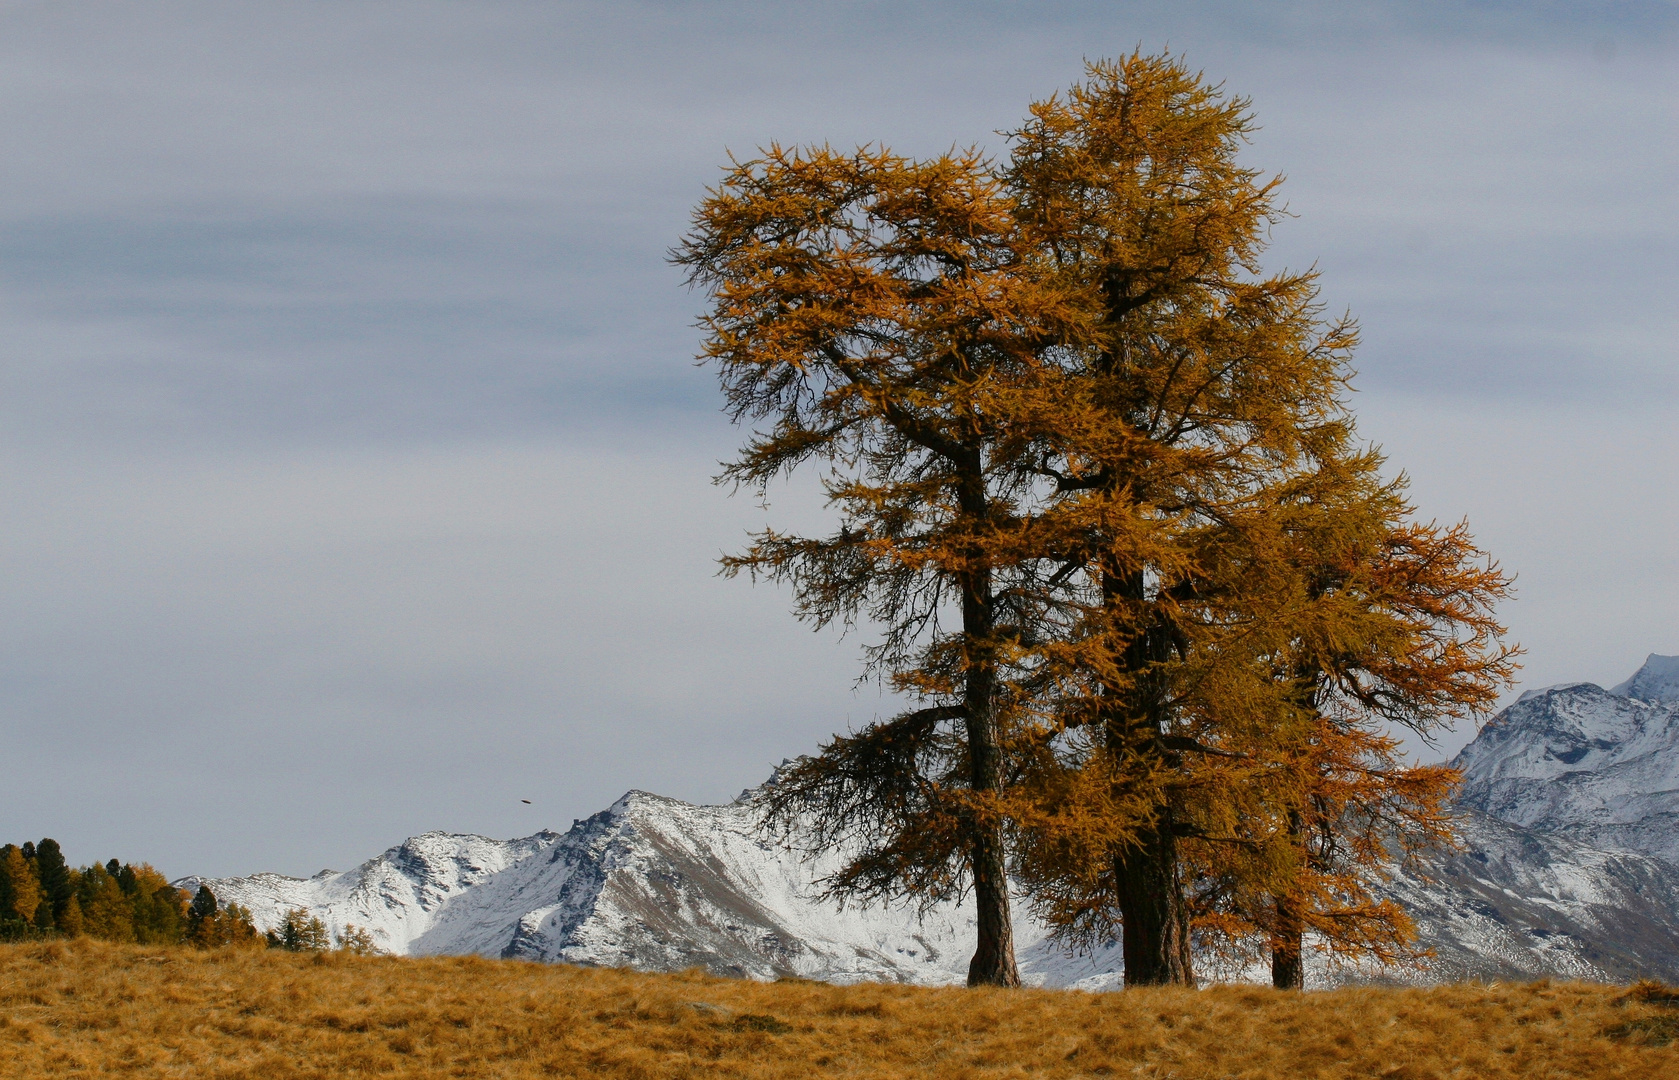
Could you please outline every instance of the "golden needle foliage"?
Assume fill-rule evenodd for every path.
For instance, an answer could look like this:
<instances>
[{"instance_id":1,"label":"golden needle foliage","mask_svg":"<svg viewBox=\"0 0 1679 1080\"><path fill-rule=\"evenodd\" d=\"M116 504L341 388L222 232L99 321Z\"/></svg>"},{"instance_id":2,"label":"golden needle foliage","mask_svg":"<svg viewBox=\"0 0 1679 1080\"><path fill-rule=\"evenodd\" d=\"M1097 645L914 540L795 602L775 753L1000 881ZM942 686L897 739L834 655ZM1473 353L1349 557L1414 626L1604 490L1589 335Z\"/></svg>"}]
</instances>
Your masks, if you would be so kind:
<instances>
[{"instance_id":1,"label":"golden needle foliage","mask_svg":"<svg viewBox=\"0 0 1679 1080\"><path fill-rule=\"evenodd\" d=\"M822 755L782 774L772 795L772 821L815 821L814 849L848 841L859 854L828 886L836 895L933 900L974 887L980 936L969 978L976 983L1016 984L1002 834L994 803L1006 783L1010 672L1036 619L1023 576L1041 555L1026 539L1034 477L1023 466L1028 417L1041 405L1042 348L1072 316L1060 294L1020 268L1009 197L985 160L972 150L915 162L879 148L786 150L772 146L756 159L736 164L694 212L692 230L674 256L710 294L703 358L716 368L733 418L758 427L720 479L757 488L804 464L828 469L824 484L842 526L827 537L795 537L768 530L724 568L793 584L800 616L820 625L867 616L884 630L870 662L926 706L827 745Z\"/></svg>"},{"instance_id":2,"label":"golden needle foliage","mask_svg":"<svg viewBox=\"0 0 1679 1080\"><path fill-rule=\"evenodd\" d=\"M1580 984L1457 986L1423 990L1354 989L1303 995L1252 987L1146 988L1111 994L746 982L693 974L659 975L469 958L396 959L265 951L166 949L82 941L0 946L0 1077L187 1077L220 1080L337 1080L348 1077L509 1079L592 1076L644 1080L687 1078L1065 1078L1106 1076L1286 1080L1317 1078L1649 1078L1679 1074L1679 995L1650 983L1626 989Z\"/></svg>"},{"instance_id":3,"label":"golden needle foliage","mask_svg":"<svg viewBox=\"0 0 1679 1080\"><path fill-rule=\"evenodd\" d=\"M1315 272L1265 272L1258 261L1277 219L1276 186L1236 159L1253 125L1247 104L1170 57L1135 55L1093 65L1067 95L1034 104L1005 171L1023 229L1060 290L1081 297L1085 318L1056 358L1067 381L1043 420L1044 472L1060 493L1040 518L1039 542L1062 557L1072 619L1044 657L1054 688L1044 742L1021 793L1019 867L1040 911L1074 943L1121 937L1129 983L1194 982L1190 944L1195 928L1298 953L1303 925L1334 951L1396 958L1410 934L1403 913L1368 896L1384 840L1419 847L1447 838L1442 808L1450 773L1405 768L1387 731L1394 723L1421 731L1489 707L1514 666L1491 610L1509 584L1460 530L1415 525L1399 485L1379 480L1380 453L1360 446L1344 401L1357 329L1349 318L1323 318Z\"/></svg>"},{"instance_id":4,"label":"golden needle foliage","mask_svg":"<svg viewBox=\"0 0 1679 1080\"><path fill-rule=\"evenodd\" d=\"M802 464L818 464L841 527L826 538L765 533L724 567L792 583L800 615L820 625L867 615L884 631L872 664L926 706L837 738L777 778L769 818L819 850L849 843L855 857L828 885L838 896L941 898L974 886L980 924L971 982L1014 984L1003 854L1041 912L1072 945L1122 938L1128 984L1191 983L1194 932L1279 953L1278 984L1297 985L1304 932L1338 953L1403 957L1411 931L1401 911L1369 896L1387 842L1404 852L1446 841L1447 770L1407 768L1389 731L1395 724L1421 732L1488 709L1515 667L1492 611L1510 583L1459 528L1418 524L1375 449L1360 445L1345 403L1356 325L1323 317L1315 272L1265 272L1259 261L1280 209L1277 184L1236 160L1253 124L1247 105L1171 57L1138 54L1092 65L1068 94L1035 103L1002 163L967 150L916 162L880 148L769 150L732 168L699 206L676 259L709 294L702 359L716 367L732 417L754 430L723 478L758 489Z\"/></svg>"}]
</instances>

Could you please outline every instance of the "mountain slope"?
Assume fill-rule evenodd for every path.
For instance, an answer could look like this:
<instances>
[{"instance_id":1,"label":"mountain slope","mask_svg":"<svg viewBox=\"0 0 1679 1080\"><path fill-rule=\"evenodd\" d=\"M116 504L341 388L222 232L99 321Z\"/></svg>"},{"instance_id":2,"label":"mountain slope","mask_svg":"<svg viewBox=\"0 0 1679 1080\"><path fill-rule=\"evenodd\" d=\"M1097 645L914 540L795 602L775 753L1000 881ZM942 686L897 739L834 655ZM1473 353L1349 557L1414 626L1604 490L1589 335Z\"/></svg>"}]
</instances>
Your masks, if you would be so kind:
<instances>
[{"instance_id":1,"label":"mountain slope","mask_svg":"<svg viewBox=\"0 0 1679 1080\"><path fill-rule=\"evenodd\" d=\"M1498 715L1452 763L1466 774L1458 803L1524 828L1560 834L1595 848L1643 852L1679 864L1679 699L1669 701L1623 696L1585 682L1531 692ZM1668 657L1654 657L1624 685L1652 694L1662 690Z\"/></svg>"},{"instance_id":2,"label":"mountain slope","mask_svg":"<svg viewBox=\"0 0 1679 1080\"><path fill-rule=\"evenodd\" d=\"M306 907L335 931L354 923L391 952L417 955L467 953L651 970L701 969L736 976L946 984L963 982L975 932L971 905L943 904L921 914L902 906L842 909L821 900L813 883L838 867L839 852L803 863L759 835L754 791L731 804L700 807L636 790L562 835L550 832L512 841L434 833L411 839L350 872L294 880L270 874L205 881L220 898L249 906L265 930L292 907ZM1457 825L1464 850L1435 856L1415 871L1398 871L1378 889L1409 909L1434 959L1413 967L1358 969L1309 964L1309 985L1366 982L1423 984L1472 978L1679 979L1679 845L1671 827L1679 815L1679 704L1662 700L1667 657L1654 657L1627 685L1645 698L1579 684L1530 693L1494 719L1455 761L1466 772ZM1107 988L1123 982L1117 947L1083 958L1068 957L1017 907L1016 938L1024 980L1035 985ZM1201 967L1212 980L1264 979L1266 970L1208 956Z\"/></svg>"},{"instance_id":3,"label":"mountain slope","mask_svg":"<svg viewBox=\"0 0 1679 1080\"><path fill-rule=\"evenodd\" d=\"M1420 873L1398 873L1378 891L1402 904L1416 924L1420 942L1437 954L1417 971L1381 970L1344 974L1338 981L1425 983L1551 977L1619 981L1652 978L1679 982L1679 866L1638 853L1600 851L1559 835L1523 829L1467 808L1458 814L1456 826L1463 850L1430 858Z\"/></svg>"},{"instance_id":4,"label":"mountain slope","mask_svg":"<svg viewBox=\"0 0 1679 1080\"><path fill-rule=\"evenodd\" d=\"M1609 690L1613 694L1655 702L1679 703L1679 656L1665 656L1650 653L1645 663L1633 677Z\"/></svg>"},{"instance_id":5,"label":"mountain slope","mask_svg":"<svg viewBox=\"0 0 1679 1080\"><path fill-rule=\"evenodd\" d=\"M869 980L941 985L963 982L975 932L971 905L939 905L921 918L904 906L840 910L816 897L811 881L834 867L835 855L807 865L760 840L752 801L700 807L634 791L561 837L547 832L520 842L531 854L465 888L455 888L463 859L435 856L457 848L483 864L482 838L427 833L348 873L293 880L274 875L204 880L220 898L251 907L260 927L274 926L289 907L305 906L335 931L349 923L369 929L378 943L393 952L417 955L466 953L650 970L704 969L713 973L762 978L795 976L842 983ZM1458 823L1466 851L1433 859L1418 873L1397 873L1380 891L1406 905L1435 958L1415 968L1329 970L1313 962L1312 985L1370 982L1424 984L1472 978L1679 978L1679 868L1642 855L1594 851L1568 839L1531 832L1468 810ZM1108 988L1122 983L1120 958L1112 947L1093 957L1068 957L1031 918L1016 918L1022 975L1032 985ZM1201 966L1210 979L1261 980L1265 972L1207 958Z\"/></svg>"},{"instance_id":6,"label":"mountain slope","mask_svg":"<svg viewBox=\"0 0 1679 1080\"><path fill-rule=\"evenodd\" d=\"M406 954L433 926L439 913L454 899L489 882L505 870L556 843L561 835L547 830L523 839L500 841L474 835L433 832L413 837L347 873L325 870L307 880L269 873L229 879L188 877L174 883L191 891L208 884L220 901L240 903L252 911L259 929L268 930L278 925L285 911L302 906L323 919L333 934L352 924L369 931L383 950Z\"/></svg>"},{"instance_id":7,"label":"mountain slope","mask_svg":"<svg viewBox=\"0 0 1679 1080\"><path fill-rule=\"evenodd\" d=\"M305 907L335 933L350 924L367 929L381 948L401 954L477 954L650 970L704 969L716 973L760 978L803 977L843 983L870 980L942 985L964 981L975 928L972 905L942 904L919 918L913 909L900 906L840 909L817 898L813 880L837 868L837 854L805 864L764 840L756 831L757 809L750 796L723 806L697 806L637 791L559 836L549 832L503 845L494 853L525 855L463 888L454 885L495 858L483 839L434 833L415 838L348 872L298 880L265 873L246 878L185 879L185 886L208 885L219 899L250 907L260 929L275 927L289 907ZM1035 985L1101 987L1118 981L1116 949L1083 958L1069 958L1029 919L1016 920L1022 976Z\"/></svg>"}]
</instances>

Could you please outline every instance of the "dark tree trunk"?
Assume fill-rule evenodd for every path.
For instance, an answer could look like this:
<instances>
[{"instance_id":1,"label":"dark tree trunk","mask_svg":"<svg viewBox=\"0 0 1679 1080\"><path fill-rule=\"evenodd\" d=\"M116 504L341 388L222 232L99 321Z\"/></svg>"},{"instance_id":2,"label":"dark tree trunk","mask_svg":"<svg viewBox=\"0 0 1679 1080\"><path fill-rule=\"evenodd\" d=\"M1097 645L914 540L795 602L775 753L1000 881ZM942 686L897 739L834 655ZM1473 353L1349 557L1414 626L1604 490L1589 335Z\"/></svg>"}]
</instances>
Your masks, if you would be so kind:
<instances>
[{"instance_id":1,"label":"dark tree trunk","mask_svg":"<svg viewBox=\"0 0 1679 1080\"><path fill-rule=\"evenodd\" d=\"M1179 875L1175 839L1168 816L1145 834L1140 843L1124 851L1115 862L1115 877L1123 925L1122 934L1125 986L1195 985L1191 956L1187 906Z\"/></svg>"},{"instance_id":2,"label":"dark tree trunk","mask_svg":"<svg viewBox=\"0 0 1679 1080\"><path fill-rule=\"evenodd\" d=\"M1303 951L1303 920L1300 897L1283 895L1276 898L1275 907L1277 920L1272 953L1272 969L1273 987L1280 989L1300 990L1304 988ZM1288 820L1289 836L1305 861L1303 816L1296 810L1290 814ZM1316 695L1307 695L1305 707L1316 710Z\"/></svg>"},{"instance_id":3,"label":"dark tree trunk","mask_svg":"<svg viewBox=\"0 0 1679 1080\"><path fill-rule=\"evenodd\" d=\"M996 712L996 676L993 641L993 602L990 571L984 567L983 552L974 552L976 569L961 576L964 642L964 705L966 709L971 788L977 792L1000 792L1003 784L1003 766ZM1014 950L1005 855L1000 821L989 818L970 822L969 856L977 909L978 939L967 980L969 986L989 985L1011 987L1020 985ZM960 495L965 512L983 518L987 508L977 454Z\"/></svg>"},{"instance_id":4,"label":"dark tree trunk","mask_svg":"<svg viewBox=\"0 0 1679 1080\"><path fill-rule=\"evenodd\" d=\"M1169 803L1160 806L1155 822L1133 845L1114 856L1115 883L1120 910L1126 986L1195 985L1187 904L1181 880L1172 808ZM1164 755L1159 739L1167 733L1169 720L1166 689L1159 683L1157 666L1171 657L1171 646L1164 626L1147 626L1135 635L1122 658L1133 685L1114 695L1114 710L1107 720L1109 740L1127 752ZM1104 589L1110 600L1140 606L1147 593L1143 573L1105 574Z\"/></svg>"},{"instance_id":5,"label":"dark tree trunk","mask_svg":"<svg viewBox=\"0 0 1679 1080\"><path fill-rule=\"evenodd\" d=\"M971 855L977 909L978 935L976 951L971 961L967 981L968 986L987 985L1009 987L1021 986L1015 958L1007 877L1000 838L994 835L975 836Z\"/></svg>"},{"instance_id":6,"label":"dark tree trunk","mask_svg":"<svg viewBox=\"0 0 1679 1080\"><path fill-rule=\"evenodd\" d=\"M1277 926L1272 952L1272 972L1273 986L1278 989L1299 990L1304 988L1304 974L1302 957L1303 937L1302 921L1294 903L1287 898L1279 898L1276 902Z\"/></svg>"},{"instance_id":7,"label":"dark tree trunk","mask_svg":"<svg viewBox=\"0 0 1679 1080\"><path fill-rule=\"evenodd\" d=\"M968 974L968 986L989 985L1018 987L1020 983L1014 951L1005 858L1000 823L987 819L971 823L970 860L976 903L978 943ZM975 791L995 792L1001 788L1001 762L996 729L992 674L983 667L968 672L967 699L971 784Z\"/></svg>"}]
</instances>

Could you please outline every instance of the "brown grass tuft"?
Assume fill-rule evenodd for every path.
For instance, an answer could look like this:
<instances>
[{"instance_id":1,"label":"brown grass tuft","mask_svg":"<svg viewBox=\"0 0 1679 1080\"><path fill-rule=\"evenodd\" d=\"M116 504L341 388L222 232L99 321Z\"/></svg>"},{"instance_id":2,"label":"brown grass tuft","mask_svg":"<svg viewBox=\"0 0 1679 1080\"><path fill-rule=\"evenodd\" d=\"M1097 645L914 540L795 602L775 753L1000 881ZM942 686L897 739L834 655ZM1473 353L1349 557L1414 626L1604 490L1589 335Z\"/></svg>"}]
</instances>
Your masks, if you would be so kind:
<instances>
[{"instance_id":1,"label":"brown grass tuft","mask_svg":"<svg viewBox=\"0 0 1679 1080\"><path fill-rule=\"evenodd\" d=\"M1305 995L1245 987L1098 994L730 981L693 972L659 975L467 958L406 959L50 942L0 947L0 1077L178 1077L271 1080L359 1077L635 1078L996 1077L1354 1078L1679 1077L1679 991L1655 982L1620 988L1581 984L1471 985L1422 990L1355 989Z\"/></svg>"}]
</instances>

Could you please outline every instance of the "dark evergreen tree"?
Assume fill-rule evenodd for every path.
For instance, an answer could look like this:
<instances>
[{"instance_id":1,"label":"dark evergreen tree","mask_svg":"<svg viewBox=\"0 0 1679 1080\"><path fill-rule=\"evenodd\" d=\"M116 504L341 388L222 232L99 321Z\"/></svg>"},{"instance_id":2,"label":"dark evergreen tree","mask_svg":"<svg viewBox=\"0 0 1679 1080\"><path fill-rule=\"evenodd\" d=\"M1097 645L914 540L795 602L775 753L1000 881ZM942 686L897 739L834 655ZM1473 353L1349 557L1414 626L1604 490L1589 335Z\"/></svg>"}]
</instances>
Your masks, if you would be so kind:
<instances>
[{"instance_id":1,"label":"dark evergreen tree","mask_svg":"<svg viewBox=\"0 0 1679 1080\"><path fill-rule=\"evenodd\" d=\"M207 919L214 917L218 909L218 901L211 889L206 885L201 885L191 903L188 913L189 925L197 925Z\"/></svg>"},{"instance_id":2,"label":"dark evergreen tree","mask_svg":"<svg viewBox=\"0 0 1679 1080\"><path fill-rule=\"evenodd\" d=\"M331 948L331 941L325 926L319 918L311 916L306 909L299 907L287 911L280 926L268 932L267 937L269 946L294 951L322 952Z\"/></svg>"},{"instance_id":3,"label":"dark evergreen tree","mask_svg":"<svg viewBox=\"0 0 1679 1080\"><path fill-rule=\"evenodd\" d=\"M75 897L74 875L67 864L58 843L50 838L45 838L34 846L34 870L43 895L42 903L36 917L37 925L44 929L58 926L64 922L64 917Z\"/></svg>"}]
</instances>

